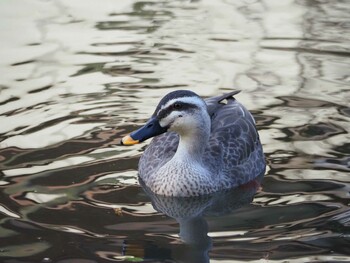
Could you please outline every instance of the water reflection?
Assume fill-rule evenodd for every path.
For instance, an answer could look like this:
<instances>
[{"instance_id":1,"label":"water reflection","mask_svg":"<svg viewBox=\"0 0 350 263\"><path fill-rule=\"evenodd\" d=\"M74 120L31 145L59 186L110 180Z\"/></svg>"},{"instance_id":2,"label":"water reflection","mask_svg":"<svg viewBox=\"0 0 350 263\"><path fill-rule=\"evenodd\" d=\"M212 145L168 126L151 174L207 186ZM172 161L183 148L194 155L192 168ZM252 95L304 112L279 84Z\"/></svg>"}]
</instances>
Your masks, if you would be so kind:
<instances>
[{"instance_id":1,"label":"water reflection","mask_svg":"<svg viewBox=\"0 0 350 263\"><path fill-rule=\"evenodd\" d=\"M217 192L213 194L194 197L172 197L157 195L150 190L140 178L140 183L144 190L150 198L154 209L175 219L179 225L179 235L182 241L189 245L187 253L184 253L185 257L185 262L201 263L210 262L209 256L209 252L212 247L212 239L208 236L209 228L205 216L218 217L230 213L243 206L252 202L254 196L259 188L264 174L261 174L253 181L234 189ZM234 232L234 229L229 230ZM225 236L225 233L220 234Z\"/></svg>"}]
</instances>

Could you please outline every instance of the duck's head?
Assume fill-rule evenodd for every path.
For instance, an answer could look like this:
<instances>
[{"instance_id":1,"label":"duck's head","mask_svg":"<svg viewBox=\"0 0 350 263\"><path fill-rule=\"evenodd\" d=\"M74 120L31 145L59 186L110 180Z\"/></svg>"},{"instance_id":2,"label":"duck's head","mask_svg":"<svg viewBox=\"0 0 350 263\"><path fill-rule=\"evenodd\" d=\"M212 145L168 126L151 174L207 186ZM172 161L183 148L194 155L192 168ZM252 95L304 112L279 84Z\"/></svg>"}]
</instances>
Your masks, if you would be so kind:
<instances>
[{"instance_id":1,"label":"duck's head","mask_svg":"<svg viewBox=\"0 0 350 263\"><path fill-rule=\"evenodd\" d=\"M132 145L146 140L149 138L159 135L168 131L174 131L181 135L190 133L199 129L210 129L210 119L207 110L207 106L203 99L193 92L188 90L179 90L170 93L163 97L152 116L146 123L146 124L137 130L121 139L121 144L126 145Z\"/></svg>"}]
</instances>

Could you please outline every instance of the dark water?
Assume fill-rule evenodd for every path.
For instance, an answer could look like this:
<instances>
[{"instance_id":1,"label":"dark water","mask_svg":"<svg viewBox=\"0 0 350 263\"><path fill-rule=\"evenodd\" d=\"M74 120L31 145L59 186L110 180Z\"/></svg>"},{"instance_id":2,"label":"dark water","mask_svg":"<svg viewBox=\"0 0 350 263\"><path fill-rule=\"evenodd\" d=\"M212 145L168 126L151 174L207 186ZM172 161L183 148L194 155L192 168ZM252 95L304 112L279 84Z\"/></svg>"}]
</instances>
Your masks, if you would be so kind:
<instances>
[{"instance_id":1,"label":"dark water","mask_svg":"<svg viewBox=\"0 0 350 263\"><path fill-rule=\"evenodd\" d=\"M251 262L350 262L350 212L349 207L350 135L350 2L346 0L325 1L319 0L277 1L231 0L209 1L133 1L129 0L73 1L14 0L0 2L0 141L0 262L111 262L115 261L180 262ZM120 138L143 123L148 117L161 97L170 91L182 88L191 89L204 97L220 94L233 89L243 90L237 98L251 110L256 118L268 163L268 170L261 186L254 183L222 196L186 202L179 200L152 200L141 188L137 180L137 163L144 146L123 147L118 145Z\"/></svg>"}]
</instances>

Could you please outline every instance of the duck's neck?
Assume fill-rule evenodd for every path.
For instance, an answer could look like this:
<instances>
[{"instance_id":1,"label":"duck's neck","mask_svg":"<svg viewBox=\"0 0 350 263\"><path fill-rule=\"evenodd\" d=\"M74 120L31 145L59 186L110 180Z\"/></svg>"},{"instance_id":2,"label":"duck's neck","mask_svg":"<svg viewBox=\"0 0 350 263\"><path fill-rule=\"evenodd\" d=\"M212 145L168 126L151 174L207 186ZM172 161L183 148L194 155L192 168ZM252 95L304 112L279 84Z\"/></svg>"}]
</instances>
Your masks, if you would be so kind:
<instances>
[{"instance_id":1,"label":"duck's neck","mask_svg":"<svg viewBox=\"0 0 350 263\"><path fill-rule=\"evenodd\" d=\"M183 132L179 132L180 138L178 148L173 158L175 160L183 162L201 162L204 152L209 140L210 134L210 120L211 119L207 120L199 126L194 129L188 130Z\"/></svg>"}]
</instances>

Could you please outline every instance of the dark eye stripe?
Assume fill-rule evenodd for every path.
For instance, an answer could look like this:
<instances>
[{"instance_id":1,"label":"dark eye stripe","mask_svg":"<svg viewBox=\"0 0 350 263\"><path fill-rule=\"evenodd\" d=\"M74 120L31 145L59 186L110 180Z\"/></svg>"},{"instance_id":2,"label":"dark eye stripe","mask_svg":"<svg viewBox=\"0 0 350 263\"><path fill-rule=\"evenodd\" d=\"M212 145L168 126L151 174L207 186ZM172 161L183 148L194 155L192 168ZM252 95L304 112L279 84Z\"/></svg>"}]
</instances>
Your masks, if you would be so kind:
<instances>
[{"instance_id":1,"label":"dark eye stripe","mask_svg":"<svg viewBox=\"0 0 350 263\"><path fill-rule=\"evenodd\" d=\"M187 90L179 90L168 93L165 97L163 97L157 106L155 110L155 114L156 113L160 110L163 105L165 105L171 100L179 99L185 97L189 97L200 98L198 95L191 91Z\"/></svg>"},{"instance_id":2,"label":"dark eye stripe","mask_svg":"<svg viewBox=\"0 0 350 263\"><path fill-rule=\"evenodd\" d=\"M194 110L199 108L198 107L198 106L194 104L181 102L174 102L174 103L170 105L166 108L160 110L157 114L158 119L162 119L167 117L171 112L176 111L185 111L189 112ZM177 109L173 108L174 104L178 104L181 105L181 108Z\"/></svg>"}]
</instances>

